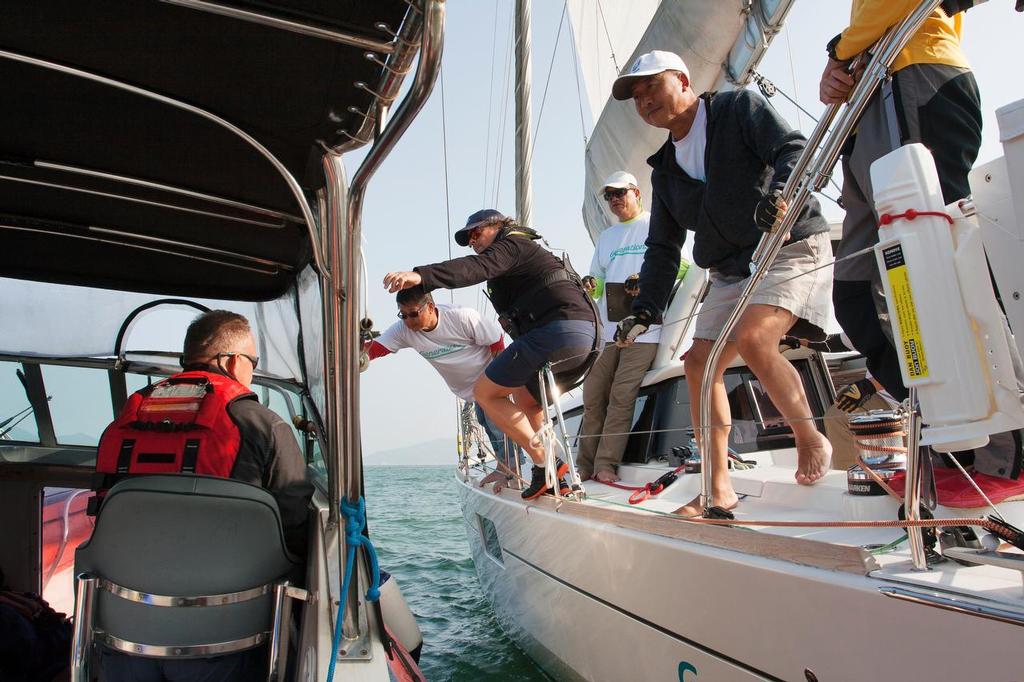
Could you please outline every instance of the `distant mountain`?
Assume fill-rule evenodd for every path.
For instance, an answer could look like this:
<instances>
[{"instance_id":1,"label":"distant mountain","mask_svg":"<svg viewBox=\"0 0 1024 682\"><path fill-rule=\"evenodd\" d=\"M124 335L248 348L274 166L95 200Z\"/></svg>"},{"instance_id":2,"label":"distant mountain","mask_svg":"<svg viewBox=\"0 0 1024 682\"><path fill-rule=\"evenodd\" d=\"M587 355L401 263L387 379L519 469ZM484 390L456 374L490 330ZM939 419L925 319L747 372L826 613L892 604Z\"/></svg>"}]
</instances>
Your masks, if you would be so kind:
<instances>
[{"instance_id":1,"label":"distant mountain","mask_svg":"<svg viewBox=\"0 0 1024 682\"><path fill-rule=\"evenodd\" d=\"M456 443L454 438L440 438L405 447L378 451L364 456L364 464L368 466L399 465L414 465L455 464L457 460Z\"/></svg>"}]
</instances>

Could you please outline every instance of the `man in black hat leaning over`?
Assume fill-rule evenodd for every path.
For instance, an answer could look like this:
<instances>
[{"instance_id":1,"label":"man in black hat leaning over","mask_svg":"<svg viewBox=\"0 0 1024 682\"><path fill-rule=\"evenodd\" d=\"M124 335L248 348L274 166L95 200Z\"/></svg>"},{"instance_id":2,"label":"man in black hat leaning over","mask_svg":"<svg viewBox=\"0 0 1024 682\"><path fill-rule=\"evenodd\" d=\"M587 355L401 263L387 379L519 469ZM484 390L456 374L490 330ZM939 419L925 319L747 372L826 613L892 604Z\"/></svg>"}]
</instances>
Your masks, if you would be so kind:
<instances>
[{"instance_id":1,"label":"man in black hat leaning over","mask_svg":"<svg viewBox=\"0 0 1024 682\"><path fill-rule=\"evenodd\" d=\"M579 381L594 357L597 322L595 311L578 278L564 262L535 242L541 236L491 208L473 213L454 237L459 246L470 246L477 254L430 265L418 266L411 271L387 273L383 285L392 293L420 284L428 291L438 288L460 288L486 281L488 296L499 315L499 320L514 341L489 364L474 386L474 396L490 420L524 450L534 462L531 485L521 494L524 499L533 499L550 490L546 484L543 447L536 437L543 421L537 372L549 362L560 390ZM568 465L557 459L556 481L568 472Z\"/></svg>"}]
</instances>

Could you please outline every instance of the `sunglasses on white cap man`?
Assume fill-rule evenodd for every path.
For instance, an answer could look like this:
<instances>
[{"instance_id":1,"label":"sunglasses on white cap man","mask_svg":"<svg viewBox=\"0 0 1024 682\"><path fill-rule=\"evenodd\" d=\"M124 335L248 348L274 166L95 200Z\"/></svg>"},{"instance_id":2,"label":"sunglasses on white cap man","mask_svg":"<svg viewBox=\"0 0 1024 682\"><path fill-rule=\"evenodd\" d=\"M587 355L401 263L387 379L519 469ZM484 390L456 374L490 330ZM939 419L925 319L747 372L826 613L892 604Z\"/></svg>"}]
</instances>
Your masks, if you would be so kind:
<instances>
[{"instance_id":1,"label":"sunglasses on white cap man","mask_svg":"<svg viewBox=\"0 0 1024 682\"><path fill-rule=\"evenodd\" d=\"M687 66L680 56L672 52L657 50L640 55L627 72L619 76L615 81L612 88L612 95L617 100L628 100L632 98L631 87L636 81L666 71L677 71L683 73L689 82L690 75Z\"/></svg>"}]
</instances>

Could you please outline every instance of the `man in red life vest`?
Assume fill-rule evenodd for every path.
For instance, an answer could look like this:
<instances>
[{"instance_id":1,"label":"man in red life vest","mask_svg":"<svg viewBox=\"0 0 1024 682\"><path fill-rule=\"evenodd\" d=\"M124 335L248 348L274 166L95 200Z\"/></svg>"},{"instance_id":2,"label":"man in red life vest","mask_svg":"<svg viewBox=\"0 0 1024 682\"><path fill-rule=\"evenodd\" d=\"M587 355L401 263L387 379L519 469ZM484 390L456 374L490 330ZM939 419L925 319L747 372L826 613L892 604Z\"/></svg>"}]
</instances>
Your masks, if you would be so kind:
<instances>
[{"instance_id":1,"label":"man in red life vest","mask_svg":"<svg viewBox=\"0 0 1024 682\"><path fill-rule=\"evenodd\" d=\"M305 560L307 510L314 489L308 479L304 458L289 425L278 415L261 404L250 388L258 361L254 337L246 318L230 311L214 310L195 318L186 332L182 360L184 371L132 394L118 418L105 430L98 447L97 472L109 474L192 473L237 479L267 489L277 501L288 549ZM111 682L130 682L161 679L193 679L239 681L266 677L266 650L259 648L213 658L163 661L129 656L109 650L102 651L101 679Z\"/></svg>"},{"instance_id":2,"label":"man in red life vest","mask_svg":"<svg viewBox=\"0 0 1024 682\"><path fill-rule=\"evenodd\" d=\"M250 388L258 360L255 341L246 317L229 311L214 309L193 320L186 333L182 358L183 372L134 393L116 420L106 429L99 443L96 471L109 474L192 473L237 479L267 489L277 501L288 547L304 559L307 511L313 488L306 475L306 462L289 425L278 415L261 404Z\"/></svg>"}]
</instances>

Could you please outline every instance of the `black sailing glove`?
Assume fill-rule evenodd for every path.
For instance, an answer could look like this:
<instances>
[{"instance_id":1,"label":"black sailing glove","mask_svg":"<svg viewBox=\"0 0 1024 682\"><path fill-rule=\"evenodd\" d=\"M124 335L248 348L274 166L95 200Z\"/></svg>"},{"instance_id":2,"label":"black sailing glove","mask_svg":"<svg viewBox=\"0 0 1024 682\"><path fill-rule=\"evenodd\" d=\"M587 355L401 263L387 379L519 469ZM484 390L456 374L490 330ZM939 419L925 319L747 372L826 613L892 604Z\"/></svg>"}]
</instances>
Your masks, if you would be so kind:
<instances>
[{"instance_id":1,"label":"black sailing glove","mask_svg":"<svg viewBox=\"0 0 1024 682\"><path fill-rule=\"evenodd\" d=\"M617 327L614 338L616 345L622 347L632 344L638 336L644 333L653 323L653 318L646 310L641 310L633 315L628 316L619 321Z\"/></svg>"},{"instance_id":2,"label":"black sailing glove","mask_svg":"<svg viewBox=\"0 0 1024 682\"><path fill-rule=\"evenodd\" d=\"M837 393L835 404L837 408L845 412L850 413L861 407L871 395L877 394L877 390L873 382L869 379L865 378L850 384L840 389Z\"/></svg>"},{"instance_id":3,"label":"black sailing glove","mask_svg":"<svg viewBox=\"0 0 1024 682\"><path fill-rule=\"evenodd\" d=\"M755 224L758 229L767 233L771 233L777 230L785 215L784 204L782 200L782 192L779 188L771 191L760 200L755 207L754 218Z\"/></svg>"}]
</instances>

